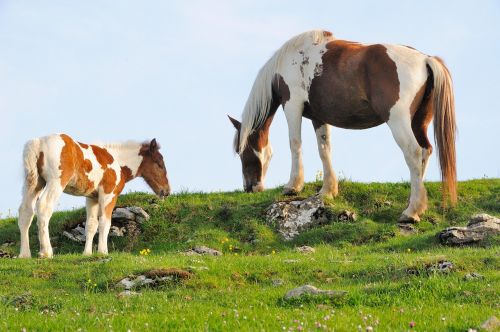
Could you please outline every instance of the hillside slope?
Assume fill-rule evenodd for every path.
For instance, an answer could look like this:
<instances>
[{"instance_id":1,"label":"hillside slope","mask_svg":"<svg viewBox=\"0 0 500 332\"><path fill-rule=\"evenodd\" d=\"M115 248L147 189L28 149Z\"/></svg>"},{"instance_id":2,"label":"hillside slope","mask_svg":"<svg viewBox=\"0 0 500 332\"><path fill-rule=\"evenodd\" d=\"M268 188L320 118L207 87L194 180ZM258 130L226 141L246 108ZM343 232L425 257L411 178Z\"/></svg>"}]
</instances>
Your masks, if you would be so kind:
<instances>
[{"instance_id":1,"label":"hillside slope","mask_svg":"<svg viewBox=\"0 0 500 332\"><path fill-rule=\"evenodd\" d=\"M376 330L407 330L411 321L416 330L442 330L461 331L477 327L494 313L498 316L500 280L499 238L493 238L480 245L458 248L443 247L437 241L436 232L450 225L462 225L476 212L500 216L500 178L459 182L459 205L454 209L442 209L439 183L425 183L429 193L429 210L417 226L418 234L406 237L399 234L395 222L405 206L409 190L408 183L380 183L364 184L345 181L340 182L340 197L326 202L332 218L329 223L303 233L291 242L285 242L265 220L264 211L274 201L284 199L278 188L255 194L237 193L185 193L173 195L161 202L150 194L132 193L120 197L118 206L138 205L152 215L137 240L110 238L111 260L81 256L82 247L61 236L62 230L84 220L84 209L55 213L50 225L56 257L52 260L33 260L0 259L0 330L64 330L156 330L160 328L187 330L314 330L318 329L353 330L370 326ZM117 298L116 282L126 276L151 269L172 267L188 270L194 274L189 280L140 291L140 296ZM299 301L284 301L286 291L304 284L311 284L320 288L345 290L349 293L341 300L305 298ZM4 251L17 253L19 237L15 218L0 220L0 244L14 242L14 246L0 247ZM223 252L221 257L187 256L178 253L196 245L205 245ZM429 272L429 267L445 259L455 265L449 273ZM360 216L356 222L338 222L335 216L345 209L354 211ZM316 253L305 255L294 250L299 244L316 247ZM309 183L301 196L306 197L315 193L321 183ZM31 230L31 252L37 253L36 225ZM464 275L473 271L484 277L465 281ZM145 248L151 249L151 254L142 256L139 252Z\"/></svg>"}]
</instances>

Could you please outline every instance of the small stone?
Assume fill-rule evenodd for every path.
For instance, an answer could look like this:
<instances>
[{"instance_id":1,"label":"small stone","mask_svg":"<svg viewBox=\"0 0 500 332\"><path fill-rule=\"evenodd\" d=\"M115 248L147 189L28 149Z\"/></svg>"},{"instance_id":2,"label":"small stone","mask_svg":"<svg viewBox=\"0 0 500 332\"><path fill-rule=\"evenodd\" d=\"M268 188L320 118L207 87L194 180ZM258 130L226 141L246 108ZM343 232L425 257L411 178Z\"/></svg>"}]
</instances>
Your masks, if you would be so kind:
<instances>
[{"instance_id":1,"label":"small stone","mask_svg":"<svg viewBox=\"0 0 500 332\"><path fill-rule=\"evenodd\" d=\"M184 253L186 255L204 255L219 256L223 255L223 253L217 250L209 248L205 246L198 246L189 250Z\"/></svg>"},{"instance_id":2,"label":"small stone","mask_svg":"<svg viewBox=\"0 0 500 332\"><path fill-rule=\"evenodd\" d=\"M13 257L10 253L0 250L0 258L13 258Z\"/></svg>"},{"instance_id":3,"label":"small stone","mask_svg":"<svg viewBox=\"0 0 500 332\"><path fill-rule=\"evenodd\" d=\"M301 260L293 259L287 259L282 261L285 263L290 264L301 262L299 261Z\"/></svg>"},{"instance_id":4,"label":"small stone","mask_svg":"<svg viewBox=\"0 0 500 332\"><path fill-rule=\"evenodd\" d=\"M433 265L428 268L429 271L432 272L449 273L454 267L453 263L448 261L441 261L436 264Z\"/></svg>"},{"instance_id":5,"label":"small stone","mask_svg":"<svg viewBox=\"0 0 500 332\"><path fill-rule=\"evenodd\" d=\"M3 242L2 247L9 247L14 245L15 243L12 241L8 241L4 243Z\"/></svg>"},{"instance_id":6,"label":"small stone","mask_svg":"<svg viewBox=\"0 0 500 332\"><path fill-rule=\"evenodd\" d=\"M283 279L275 279L273 280L272 281L272 285L276 287L283 285L284 282Z\"/></svg>"},{"instance_id":7,"label":"small stone","mask_svg":"<svg viewBox=\"0 0 500 332\"><path fill-rule=\"evenodd\" d=\"M492 316L480 325L481 329L488 331L498 331L498 330L500 327L500 321L496 316Z\"/></svg>"},{"instance_id":8,"label":"small stone","mask_svg":"<svg viewBox=\"0 0 500 332\"><path fill-rule=\"evenodd\" d=\"M464 280L469 281L473 280L484 279L484 276L480 274L475 272L470 272L472 273L468 273L464 276Z\"/></svg>"},{"instance_id":9,"label":"small stone","mask_svg":"<svg viewBox=\"0 0 500 332\"><path fill-rule=\"evenodd\" d=\"M406 236L415 234L418 232L416 228L412 224L406 223L398 223L398 228L401 235Z\"/></svg>"},{"instance_id":10,"label":"small stone","mask_svg":"<svg viewBox=\"0 0 500 332\"><path fill-rule=\"evenodd\" d=\"M355 221L357 220L357 216L356 213L348 210L344 210L338 215L337 219L342 222Z\"/></svg>"},{"instance_id":11,"label":"small stone","mask_svg":"<svg viewBox=\"0 0 500 332\"><path fill-rule=\"evenodd\" d=\"M312 247L308 246L300 246L302 247L297 247L296 250L301 253L314 253L315 251L316 250Z\"/></svg>"},{"instance_id":12,"label":"small stone","mask_svg":"<svg viewBox=\"0 0 500 332\"><path fill-rule=\"evenodd\" d=\"M135 296L141 295L140 293L128 290L124 290L126 291L123 291L118 294L118 298L123 298Z\"/></svg>"},{"instance_id":13,"label":"small stone","mask_svg":"<svg viewBox=\"0 0 500 332\"><path fill-rule=\"evenodd\" d=\"M135 284L134 282L130 280L131 279L127 277L119 281L117 285L115 285L119 288L124 288L125 290L129 290L133 288Z\"/></svg>"},{"instance_id":14,"label":"small stone","mask_svg":"<svg viewBox=\"0 0 500 332\"><path fill-rule=\"evenodd\" d=\"M285 294L284 299L290 299L299 298L305 295L313 295L311 296L323 295L334 298L339 298L345 296L347 293L347 291L331 290L322 290L310 285L305 285L291 290Z\"/></svg>"}]
</instances>

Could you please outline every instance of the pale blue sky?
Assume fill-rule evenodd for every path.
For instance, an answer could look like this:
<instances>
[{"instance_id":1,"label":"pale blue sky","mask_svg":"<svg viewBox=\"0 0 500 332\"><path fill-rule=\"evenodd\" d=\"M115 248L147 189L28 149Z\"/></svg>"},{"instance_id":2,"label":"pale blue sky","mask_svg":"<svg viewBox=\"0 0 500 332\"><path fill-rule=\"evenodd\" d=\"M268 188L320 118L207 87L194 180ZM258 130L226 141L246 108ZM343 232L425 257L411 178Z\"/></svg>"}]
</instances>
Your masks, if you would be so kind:
<instances>
[{"instance_id":1,"label":"pale blue sky","mask_svg":"<svg viewBox=\"0 0 500 332\"><path fill-rule=\"evenodd\" d=\"M21 158L23 144L27 139L55 132L65 132L84 142L157 138L162 145L173 190L208 191L242 189L240 160L231 151L233 129L224 114L228 113L239 118L257 71L281 44L295 34L315 28L327 28L339 38L370 43L380 42L410 45L425 53L440 56L446 61L454 77L459 134L457 146L459 180L500 176L499 130L500 120L500 2L496 1L156 1L56 1L0 0L0 150L2 154L0 181L0 214L15 214L21 198L22 175ZM332 132L333 164L339 175L359 181L399 181L409 179L409 173L402 155L386 125L369 130L351 131L334 128ZM268 188L285 183L291 169L285 118L280 110L271 128L271 139L275 152L266 181ZM303 125L305 180L312 180L321 167L311 123L305 119ZM57 208L83 206L84 199L65 196ZM439 176L436 159L433 155L426 179L435 181ZM142 180L137 179L127 185L125 191L147 189Z\"/></svg>"}]
</instances>

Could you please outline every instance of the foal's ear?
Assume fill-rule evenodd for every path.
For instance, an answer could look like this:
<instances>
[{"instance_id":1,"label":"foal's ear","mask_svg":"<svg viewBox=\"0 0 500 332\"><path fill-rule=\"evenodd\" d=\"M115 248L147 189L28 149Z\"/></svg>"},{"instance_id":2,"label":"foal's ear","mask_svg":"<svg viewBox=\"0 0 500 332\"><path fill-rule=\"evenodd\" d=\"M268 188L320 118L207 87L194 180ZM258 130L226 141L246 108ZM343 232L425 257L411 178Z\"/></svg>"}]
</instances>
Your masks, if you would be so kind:
<instances>
[{"instance_id":1,"label":"foal's ear","mask_svg":"<svg viewBox=\"0 0 500 332\"><path fill-rule=\"evenodd\" d=\"M241 122L240 122L237 120L228 115L227 115L229 119L235 128L235 129L239 131L241 128Z\"/></svg>"},{"instance_id":2,"label":"foal's ear","mask_svg":"<svg viewBox=\"0 0 500 332\"><path fill-rule=\"evenodd\" d=\"M155 139L151 140L150 144L149 149L151 153L158 151L158 145L156 139L154 138Z\"/></svg>"}]
</instances>

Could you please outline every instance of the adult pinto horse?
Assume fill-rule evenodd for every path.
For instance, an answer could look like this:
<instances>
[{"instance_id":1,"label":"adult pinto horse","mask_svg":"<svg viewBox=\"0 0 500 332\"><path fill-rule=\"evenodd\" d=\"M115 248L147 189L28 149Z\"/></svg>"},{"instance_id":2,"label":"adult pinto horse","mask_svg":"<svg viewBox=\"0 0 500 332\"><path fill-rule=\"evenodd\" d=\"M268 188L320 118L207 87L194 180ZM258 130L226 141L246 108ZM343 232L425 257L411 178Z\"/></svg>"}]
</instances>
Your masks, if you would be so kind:
<instances>
[{"instance_id":1,"label":"adult pinto horse","mask_svg":"<svg viewBox=\"0 0 500 332\"><path fill-rule=\"evenodd\" d=\"M156 140L141 143L129 142L118 144L92 145L76 142L66 134L55 134L31 140L26 143L23 154L25 175L23 194L23 200L19 209L19 225L21 236L20 258L31 258L29 243L29 230L37 203L37 218L41 257L52 258L53 252L50 241L48 225L55 205L63 192L77 196L85 196L87 217L85 226L86 238L84 254L89 256L92 252L92 244L94 236L99 228L98 253L108 254L107 239L111 224L111 216L118 197L127 182L137 177L142 177L158 196L163 197L169 195L170 191L166 168Z\"/></svg>"},{"instance_id":2,"label":"adult pinto horse","mask_svg":"<svg viewBox=\"0 0 500 332\"><path fill-rule=\"evenodd\" d=\"M322 160L324 179L320 194L327 196L337 196L338 185L331 161L329 125L349 129L367 129L387 122L395 140L403 152L411 177L411 192L409 205L400 218L400 222L416 222L427 207L427 194L422 181L432 149L426 132L429 124L434 117L434 134L437 145L443 185L443 202L448 197L452 204L456 204L455 122L454 99L451 75L441 59L425 55L410 47L397 45L377 44L368 45L337 39L328 31L314 30L294 37L284 44L259 71L244 109L241 122L229 117L236 130L234 149L241 157L245 191L261 191L264 187L264 179L272 154L272 149L268 139L270 125L278 107L282 104L288 125L292 163L290 179L284 188L284 194L293 194L302 190L304 181L301 151L301 126L302 116L311 119L316 133L319 153Z\"/></svg>"}]
</instances>

